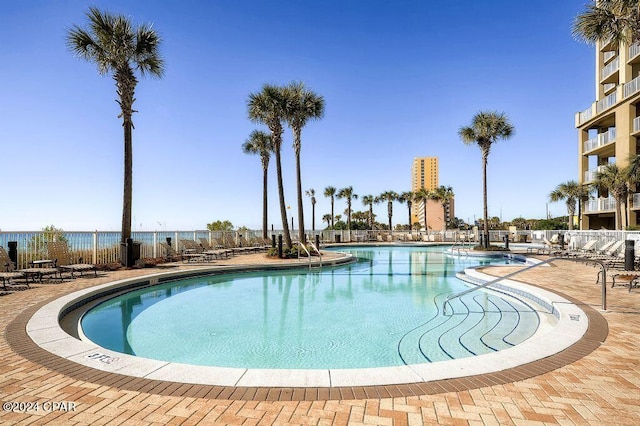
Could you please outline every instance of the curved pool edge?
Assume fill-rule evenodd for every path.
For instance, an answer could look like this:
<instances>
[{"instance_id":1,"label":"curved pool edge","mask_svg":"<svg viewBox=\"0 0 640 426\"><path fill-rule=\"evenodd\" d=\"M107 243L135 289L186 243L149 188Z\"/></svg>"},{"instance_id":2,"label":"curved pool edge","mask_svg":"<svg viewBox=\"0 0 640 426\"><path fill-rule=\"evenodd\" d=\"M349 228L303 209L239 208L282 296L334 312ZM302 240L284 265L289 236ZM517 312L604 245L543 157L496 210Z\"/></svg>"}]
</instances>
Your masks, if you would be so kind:
<instances>
[{"instance_id":1,"label":"curved pool edge","mask_svg":"<svg viewBox=\"0 0 640 426\"><path fill-rule=\"evenodd\" d=\"M565 350L580 340L584 336L589 324L586 314L569 300L540 288L517 282L508 282L518 292L525 291L558 307L560 322L554 333L534 337L515 347L490 354L429 364L360 369L290 370L248 369L195 366L147 359L119 353L76 339L68 334L60 327L59 320L70 309L109 291L117 291L127 287L150 285L179 277L216 273L247 271L249 267L214 267L158 273L108 283L71 293L46 304L35 312L28 320L26 331L30 339L40 348L79 366L141 379L214 386L239 387L273 387L294 388L303 387L334 388L360 386L380 386L431 382L499 373L548 358ZM262 265L249 269L254 270L271 269ZM298 268L302 265L291 265Z\"/></svg>"}]
</instances>

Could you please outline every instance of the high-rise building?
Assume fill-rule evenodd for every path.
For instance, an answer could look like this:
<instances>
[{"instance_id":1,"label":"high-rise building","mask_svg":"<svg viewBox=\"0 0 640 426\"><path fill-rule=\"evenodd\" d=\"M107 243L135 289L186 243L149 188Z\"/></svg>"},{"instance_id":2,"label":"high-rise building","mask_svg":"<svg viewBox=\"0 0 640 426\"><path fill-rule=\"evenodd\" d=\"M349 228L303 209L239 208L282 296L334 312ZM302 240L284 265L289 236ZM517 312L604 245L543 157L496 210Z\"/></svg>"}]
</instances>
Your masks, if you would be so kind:
<instances>
[{"instance_id":1,"label":"high-rise building","mask_svg":"<svg viewBox=\"0 0 640 426\"><path fill-rule=\"evenodd\" d=\"M428 190L433 190L438 187L438 177L439 173L438 166L438 157L417 157L413 159L412 174L412 192L414 192L421 188L424 188Z\"/></svg>"},{"instance_id":2,"label":"high-rise building","mask_svg":"<svg viewBox=\"0 0 640 426\"><path fill-rule=\"evenodd\" d=\"M432 191L439 187L439 178L438 157L417 157L413 159L412 172L412 182L411 191L415 193L422 188ZM426 229L434 231L438 231L443 230L448 222L453 219L454 205L453 199L444 209L440 201L430 200L427 203L427 224ZM421 201L412 204L412 224L418 222L425 228L424 217L424 205Z\"/></svg>"},{"instance_id":3,"label":"high-rise building","mask_svg":"<svg viewBox=\"0 0 640 426\"><path fill-rule=\"evenodd\" d=\"M596 63L595 84L595 100L590 107L576 114L575 125L578 130L579 184L588 184L593 182L597 172L602 170L603 166L614 163L621 167L628 165L629 156L639 154L640 124L640 44L636 43L629 46L624 44L617 45L610 40L596 43L595 50ZM596 192L593 198L585 203L581 225L582 229L616 229L616 203L610 192L604 190ZM635 226L639 225L640 193L635 193L623 212L619 226L624 227L628 225Z\"/></svg>"}]
</instances>

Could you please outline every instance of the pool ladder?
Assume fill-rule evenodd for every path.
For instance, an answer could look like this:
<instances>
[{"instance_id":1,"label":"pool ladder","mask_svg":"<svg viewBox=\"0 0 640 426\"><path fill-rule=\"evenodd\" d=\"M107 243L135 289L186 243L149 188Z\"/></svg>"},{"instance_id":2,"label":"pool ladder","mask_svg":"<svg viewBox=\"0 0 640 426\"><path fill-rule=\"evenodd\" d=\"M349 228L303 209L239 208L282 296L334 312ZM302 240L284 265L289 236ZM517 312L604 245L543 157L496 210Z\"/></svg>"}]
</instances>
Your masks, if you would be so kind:
<instances>
[{"instance_id":1,"label":"pool ladder","mask_svg":"<svg viewBox=\"0 0 640 426\"><path fill-rule=\"evenodd\" d=\"M494 279L481 284L458 293L453 294L448 296L443 303L443 314L447 315L447 305L451 306L450 301L472 292L489 286L503 280L540 266L550 263L556 260L564 260L577 262L592 263L598 264L601 268L601 270L598 274L602 276L602 286L601 290L602 294L602 310L607 311L606 290L606 267L602 261L588 258L551 257L550 258L522 269Z\"/></svg>"},{"instance_id":2,"label":"pool ladder","mask_svg":"<svg viewBox=\"0 0 640 426\"><path fill-rule=\"evenodd\" d=\"M299 241L298 244L304 251L307 255L309 266L309 270L311 271L313 266L311 260L311 254L307 247L306 248L305 244ZM320 271L322 268L322 256L320 251L315 245L313 242L308 242L307 245L318 253L319 261L319 265ZM300 253L298 250L298 259L300 259Z\"/></svg>"}]
</instances>

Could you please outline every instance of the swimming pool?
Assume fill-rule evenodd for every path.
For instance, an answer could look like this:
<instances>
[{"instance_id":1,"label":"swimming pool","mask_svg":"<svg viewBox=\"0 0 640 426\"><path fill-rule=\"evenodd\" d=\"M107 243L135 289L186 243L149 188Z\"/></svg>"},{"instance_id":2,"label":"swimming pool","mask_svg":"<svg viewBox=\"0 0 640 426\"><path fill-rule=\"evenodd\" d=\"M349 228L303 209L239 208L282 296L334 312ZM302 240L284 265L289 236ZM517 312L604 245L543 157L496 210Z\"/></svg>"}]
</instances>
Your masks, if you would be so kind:
<instances>
[{"instance_id":1,"label":"swimming pool","mask_svg":"<svg viewBox=\"0 0 640 426\"><path fill-rule=\"evenodd\" d=\"M514 260L499 258L475 258L445 255L442 247L339 247L357 258L357 262L344 266L299 271L264 271L199 277L170 282L120 295L99 305L86 313L82 319L82 332L86 338L102 347L119 352L162 361L198 365L238 368L269 369L339 369L389 367L449 360L490 353L515 346L534 335L540 324L540 314L532 304L495 292L477 291L453 302L454 315L442 316L442 304L445 297L469 287L454 275L468 267L491 263L508 263Z\"/></svg>"}]
</instances>

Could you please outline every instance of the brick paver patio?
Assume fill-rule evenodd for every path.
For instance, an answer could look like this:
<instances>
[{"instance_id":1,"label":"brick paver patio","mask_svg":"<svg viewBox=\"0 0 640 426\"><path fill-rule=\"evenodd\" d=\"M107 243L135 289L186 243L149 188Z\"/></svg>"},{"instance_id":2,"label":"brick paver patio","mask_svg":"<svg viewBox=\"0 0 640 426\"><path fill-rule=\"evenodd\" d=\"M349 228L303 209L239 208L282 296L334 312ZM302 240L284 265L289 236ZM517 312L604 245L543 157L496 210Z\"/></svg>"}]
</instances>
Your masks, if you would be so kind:
<instances>
[{"instance_id":1,"label":"brick paver patio","mask_svg":"<svg viewBox=\"0 0 640 426\"><path fill-rule=\"evenodd\" d=\"M0 344L0 398L4 404L0 417L1 424L159 424L207 425L212 424L364 424L370 425L471 424L640 424L640 412L640 290L617 287L608 290L608 311L601 312L600 286L595 285L597 268L558 260L553 267L533 269L518 276L520 280L559 292L583 304L584 310L594 312L589 336L579 349L567 354L558 368L521 367L522 371L511 380L487 382L478 379L458 381L435 388L428 385L381 390L334 394L324 390L241 389L209 387L159 382L148 384L106 373L84 375L82 369L68 365L24 341L24 320L44 302L73 291L116 279L149 273L154 270L134 270L103 273L97 278L78 279L58 284L46 282L31 289L0 297L0 319L4 332ZM245 255L223 262L264 262L262 255ZM485 268L491 274L504 274L514 268Z\"/></svg>"}]
</instances>

